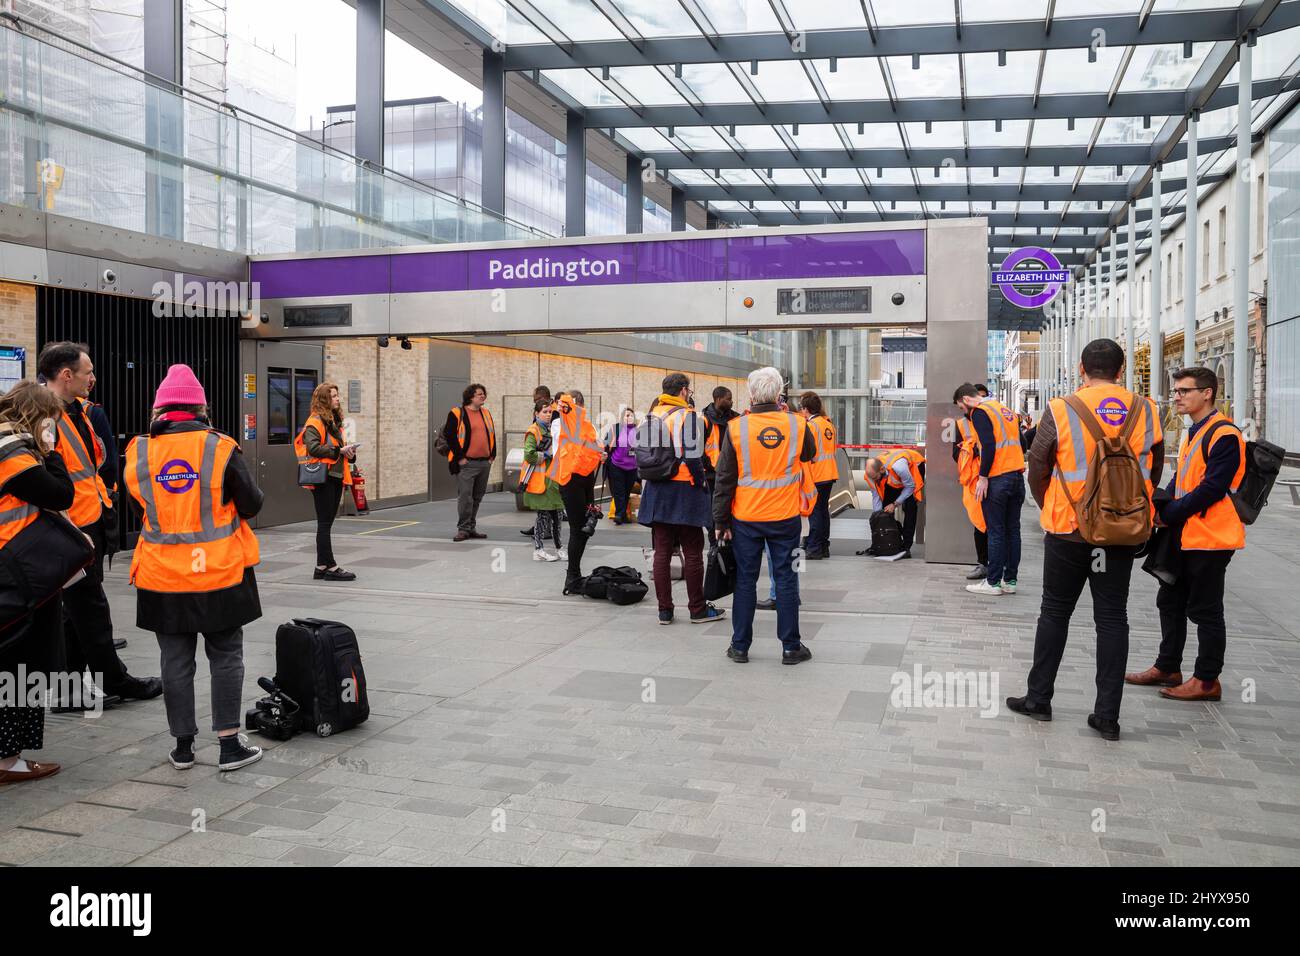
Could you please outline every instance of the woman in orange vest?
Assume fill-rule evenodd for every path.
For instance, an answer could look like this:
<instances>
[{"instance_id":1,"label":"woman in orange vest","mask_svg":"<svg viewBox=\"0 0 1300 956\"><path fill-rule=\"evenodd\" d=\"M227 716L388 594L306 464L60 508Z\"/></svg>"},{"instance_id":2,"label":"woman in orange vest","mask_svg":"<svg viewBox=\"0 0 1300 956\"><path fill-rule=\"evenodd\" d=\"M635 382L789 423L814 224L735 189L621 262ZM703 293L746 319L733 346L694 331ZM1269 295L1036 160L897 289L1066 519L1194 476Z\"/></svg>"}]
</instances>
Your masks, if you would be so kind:
<instances>
[{"instance_id":1,"label":"woman in orange vest","mask_svg":"<svg viewBox=\"0 0 1300 956\"><path fill-rule=\"evenodd\" d=\"M1127 683L1161 687L1160 696L1182 701L1218 701L1221 697L1220 675L1223 669L1227 635L1223 605L1226 571L1233 554L1245 546L1245 528L1229 495L1240 486L1246 467L1245 438L1233 422L1214 407L1219 379L1212 370L1198 366L1175 371L1172 393L1176 410L1193 421L1180 447L1177 466L1167 490L1172 497L1156 500L1161 524L1180 528L1181 567L1174 583L1160 582L1156 601L1163 635L1155 665L1143 672L1125 675ZM1193 675L1183 682L1181 669L1189 620L1197 625L1198 648Z\"/></svg>"},{"instance_id":2,"label":"woman in orange vest","mask_svg":"<svg viewBox=\"0 0 1300 956\"><path fill-rule=\"evenodd\" d=\"M817 501L808 520L809 528L805 544L806 558L812 560L829 558L829 535L830 527L829 500L832 489L839 476L836 458L837 444L834 423L824 414L821 397L812 391L807 391L800 396L800 407L817 444L816 456L811 464L811 475L817 490Z\"/></svg>"},{"instance_id":3,"label":"woman in orange vest","mask_svg":"<svg viewBox=\"0 0 1300 956\"><path fill-rule=\"evenodd\" d=\"M259 559L257 540L246 521L260 512L263 496L251 480L236 440L209 427L205 391L188 365L172 365L156 394L148 436L135 437L127 447L123 481L143 520L129 575L137 591L137 627L155 632L161 651L163 688L169 729L177 744L168 756L173 767L182 770L194 766L194 741L197 734L194 687L195 655L200 632L210 666L212 725L220 743L219 770L230 771L257 761L263 753L240 734L244 673L242 626L262 616L254 569Z\"/></svg>"},{"instance_id":4,"label":"woman in orange vest","mask_svg":"<svg viewBox=\"0 0 1300 956\"><path fill-rule=\"evenodd\" d=\"M317 558L313 578L334 581L355 581L356 573L337 567L332 549L331 529L338 512L344 486L352 484L351 467L356 455L357 443L344 443L341 404L337 385L325 381L313 390L309 416L302 430L295 440L295 450L299 463L324 463L328 465L326 482L309 487L313 495L317 522L316 542Z\"/></svg>"},{"instance_id":5,"label":"woman in orange vest","mask_svg":"<svg viewBox=\"0 0 1300 956\"><path fill-rule=\"evenodd\" d=\"M63 412L62 403L48 390L30 381L23 381L0 398L0 552L20 532L35 521L39 510L67 511L74 501L74 486L60 455L54 451L56 425ZM15 683L19 699L8 703L0 699L0 785L32 781L58 773L60 765L23 759L22 752L43 749L44 706L25 706L26 682L16 680L20 666L30 673L47 672L63 635L61 599L57 594L31 613L0 631L0 672Z\"/></svg>"},{"instance_id":6,"label":"woman in orange vest","mask_svg":"<svg viewBox=\"0 0 1300 956\"><path fill-rule=\"evenodd\" d=\"M535 403L534 420L525 433L524 456L526 467L519 479L519 489L523 495L524 504L536 513L533 534L535 547L534 560L551 562L568 559L568 555L561 545L560 514L563 505L559 486L546 474L553 452L550 424L554 413L548 399L537 399ZM556 550L554 554L544 550L547 536L552 536Z\"/></svg>"},{"instance_id":7,"label":"woman in orange vest","mask_svg":"<svg viewBox=\"0 0 1300 956\"><path fill-rule=\"evenodd\" d=\"M594 490L599 466L606 456L595 429L585 411L583 394L575 389L558 394L553 405L559 420L554 455L546 474L559 485L569 527L568 556L564 593L581 593L581 560L589 536L594 533L595 521L599 519L599 511L594 508Z\"/></svg>"}]
</instances>

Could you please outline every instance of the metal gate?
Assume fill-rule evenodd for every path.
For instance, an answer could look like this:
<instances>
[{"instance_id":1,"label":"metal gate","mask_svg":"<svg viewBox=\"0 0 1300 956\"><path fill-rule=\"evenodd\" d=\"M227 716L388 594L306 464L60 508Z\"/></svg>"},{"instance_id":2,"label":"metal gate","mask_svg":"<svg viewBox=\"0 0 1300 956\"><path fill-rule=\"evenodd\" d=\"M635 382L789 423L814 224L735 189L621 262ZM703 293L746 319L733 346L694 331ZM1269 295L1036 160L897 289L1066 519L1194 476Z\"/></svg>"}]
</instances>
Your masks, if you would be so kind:
<instances>
[{"instance_id":1,"label":"metal gate","mask_svg":"<svg viewBox=\"0 0 1300 956\"><path fill-rule=\"evenodd\" d=\"M129 439L147 431L154 394L171 364L184 363L191 367L206 391L213 428L237 436L239 358L238 347L239 316L210 312L196 317L158 317L153 314L152 301L83 291L37 287L37 333L39 347L51 341L73 341L87 344L95 368L96 384L90 399L104 407L118 442L119 475ZM119 548L133 548L140 523L132 508L123 507L119 524Z\"/></svg>"}]
</instances>

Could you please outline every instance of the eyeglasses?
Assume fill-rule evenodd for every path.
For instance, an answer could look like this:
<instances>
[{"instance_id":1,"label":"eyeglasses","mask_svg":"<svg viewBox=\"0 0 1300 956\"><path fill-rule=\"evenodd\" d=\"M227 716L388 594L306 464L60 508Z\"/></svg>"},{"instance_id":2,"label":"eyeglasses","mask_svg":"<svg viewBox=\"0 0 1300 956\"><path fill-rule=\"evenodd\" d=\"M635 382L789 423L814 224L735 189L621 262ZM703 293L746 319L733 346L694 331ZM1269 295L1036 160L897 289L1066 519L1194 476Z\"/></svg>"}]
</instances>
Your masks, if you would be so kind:
<instances>
[{"instance_id":1,"label":"eyeglasses","mask_svg":"<svg viewBox=\"0 0 1300 956\"><path fill-rule=\"evenodd\" d=\"M1192 387L1188 388L1176 388L1172 389L1172 394L1178 397L1184 397L1187 395L1196 391L1209 390L1209 387Z\"/></svg>"}]
</instances>

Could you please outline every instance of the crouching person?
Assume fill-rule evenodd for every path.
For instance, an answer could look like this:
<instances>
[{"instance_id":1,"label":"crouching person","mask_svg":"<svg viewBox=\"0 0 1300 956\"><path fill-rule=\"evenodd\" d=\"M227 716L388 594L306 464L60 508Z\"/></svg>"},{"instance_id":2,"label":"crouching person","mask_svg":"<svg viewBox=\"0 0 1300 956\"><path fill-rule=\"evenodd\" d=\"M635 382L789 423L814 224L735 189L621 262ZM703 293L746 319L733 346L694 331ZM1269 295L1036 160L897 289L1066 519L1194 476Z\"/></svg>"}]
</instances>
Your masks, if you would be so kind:
<instances>
[{"instance_id":1,"label":"crouching person","mask_svg":"<svg viewBox=\"0 0 1300 956\"><path fill-rule=\"evenodd\" d=\"M262 616L253 567L259 562L258 542L245 520L258 514L264 497L252 481L235 440L209 427L205 391L187 365L172 365L157 392L148 436L135 437L127 448L123 480L143 519L129 575L137 591L137 627L155 632L161 651L163 690L169 728L177 743L168 758L177 770L194 766L194 741L197 733L194 684L198 634L202 633L210 667L212 726L220 741L219 770L234 770L259 760L263 752L239 733L244 675L242 626Z\"/></svg>"}]
</instances>

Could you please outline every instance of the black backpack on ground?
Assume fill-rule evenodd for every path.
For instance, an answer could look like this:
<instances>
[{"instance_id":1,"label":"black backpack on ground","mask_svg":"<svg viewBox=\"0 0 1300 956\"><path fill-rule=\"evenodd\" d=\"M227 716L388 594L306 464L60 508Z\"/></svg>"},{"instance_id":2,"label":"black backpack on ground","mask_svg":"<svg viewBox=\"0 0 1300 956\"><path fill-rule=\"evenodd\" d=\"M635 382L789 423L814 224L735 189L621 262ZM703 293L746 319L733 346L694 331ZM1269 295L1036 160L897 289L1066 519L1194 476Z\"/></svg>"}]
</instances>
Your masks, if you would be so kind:
<instances>
[{"instance_id":1,"label":"black backpack on ground","mask_svg":"<svg viewBox=\"0 0 1300 956\"><path fill-rule=\"evenodd\" d=\"M1250 525L1256 521L1267 500L1280 471L1286 450L1270 442L1260 440L1245 442L1245 471L1240 485L1236 491L1228 494L1243 524ZM1204 463L1208 464L1211 441L1216 430L1233 423L1221 420L1210 424L1201 443L1201 452Z\"/></svg>"},{"instance_id":2,"label":"black backpack on ground","mask_svg":"<svg viewBox=\"0 0 1300 956\"><path fill-rule=\"evenodd\" d=\"M624 605L638 602L648 591L640 573L633 568L627 566L616 568L605 566L598 566L584 580L582 591L586 596L596 599L608 599L617 604Z\"/></svg>"},{"instance_id":3,"label":"black backpack on ground","mask_svg":"<svg viewBox=\"0 0 1300 956\"><path fill-rule=\"evenodd\" d=\"M673 477L684 459L677 455L667 424L668 419L688 409L682 408L673 411L663 418L650 414L637 428L633 441L638 477L643 480L667 480ZM687 421L699 421L692 415Z\"/></svg>"},{"instance_id":4,"label":"black backpack on ground","mask_svg":"<svg viewBox=\"0 0 1300 956\"><path fill-rule=\"evenodd\" d=\"M367 685L355 633L347 625L337 622L306 618L292 620L278 627L276 638L276 684L299 704L302 727L325 737L365 722L369 715Z\"/></svg>"},{"instance_id":5,"label":"black backpack on ground","mask_svg":"<svg viewBox=\"0 0 1300 956\"><path fill-rule=\"evenodd\" d=\"M870 553L876 557L888 557L904 551L901 527L896 519L892 515L881 510L873 513L870 519L871 541Z\"/></svg>"}]
</instances>

